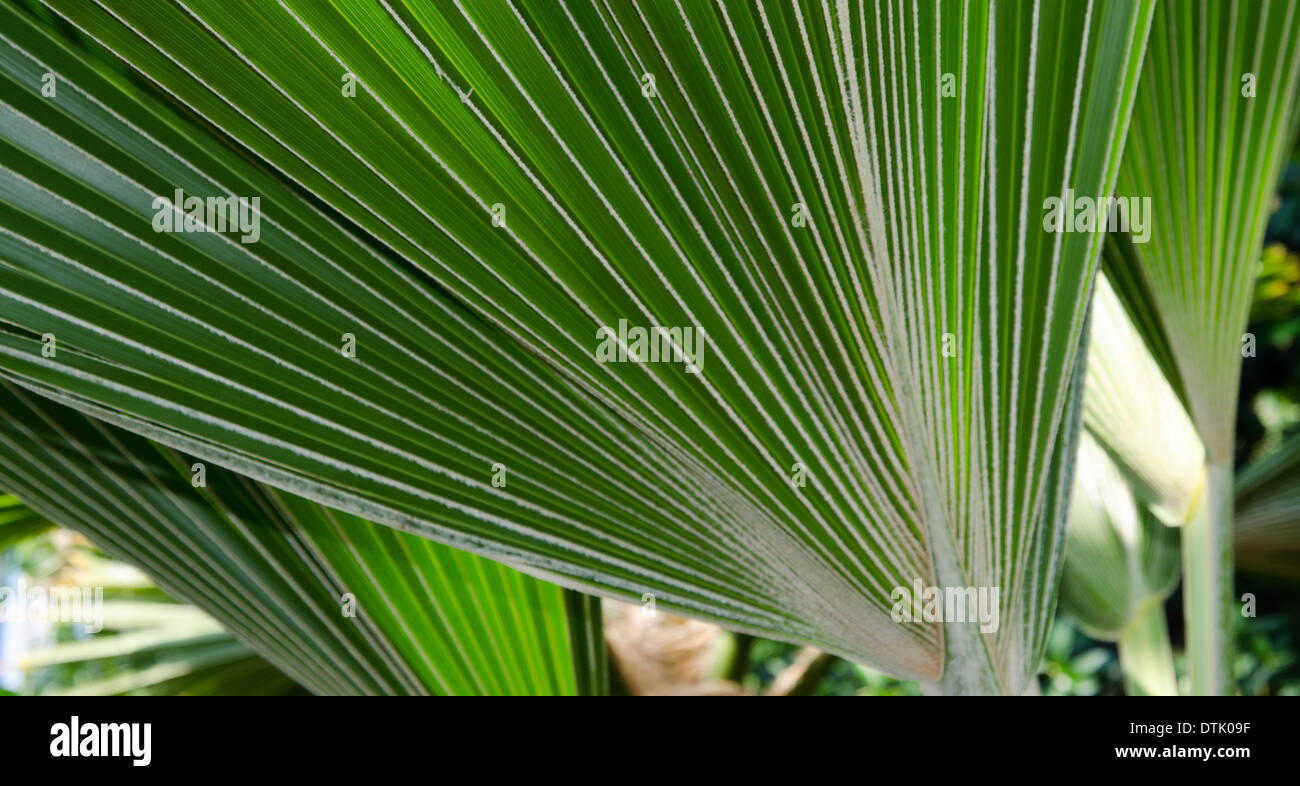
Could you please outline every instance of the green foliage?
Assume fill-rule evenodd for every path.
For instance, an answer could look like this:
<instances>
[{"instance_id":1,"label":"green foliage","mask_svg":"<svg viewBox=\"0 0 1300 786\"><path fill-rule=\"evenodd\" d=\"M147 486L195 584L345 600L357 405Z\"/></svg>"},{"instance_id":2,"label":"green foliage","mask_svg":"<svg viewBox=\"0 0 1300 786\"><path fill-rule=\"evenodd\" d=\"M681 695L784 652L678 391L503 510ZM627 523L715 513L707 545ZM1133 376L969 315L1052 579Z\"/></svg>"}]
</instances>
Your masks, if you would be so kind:
<instances>
[{"instance_id":1,"label":"green foliage","mask_svg":"<svg viewBox=\"0 0 1300 786\"><path fill-rule=\"evenodd\" d=\"M454 5L290 2L246 8L202 0L184 6L49 4L93 46L71 46L21 14L5 10L3 152L14 176L0 198L0 298L10 330L0 334L0 369L27 388L179 450L362 517L623 599L652 593L663 608L835 651L960 692L1017 692L1031 678L1049 628L1063 529L1062 495L1075 433L1082 326L1100 244L1095 235L1043 233L1038 208L1063 189L1102 195L1112 190L1153 3L1115 0L1073 5L902 4L884 16L850 4L563 6L560 13L515 3ZM945 586L1002 586L1001 629L984 636L971 625L901 627L889 618L891 589L919 578ZM191 195L259 195L264 226L255 245L208 233L153 232L154 199L178 188ZM592 335L621 321L699 330L703 365L597 362ZM38 93L46 69L58 73L58 100ZM58 360L40 355L43 335L58 335ZM489 483L489 467L505 462L509 483ZM101 65L100 46L130 68ZM356 355L339 351L339 335L355 338Z\"/></svg>"},{"instance_id":2,"label":"green foliage","mask_svg":"<svg viewBox=\"0 0 1300 786\"><path fill-rule=\"evenodd\" d=\"M47 520L45 526L23 538L11 538L0 552L0 565L17 563L26 582L46 588L93 589L95 610L83 602L81 608L95 630L74 622L50 624L43 633L54 637L44 645L24 654L21 660L6 666L23 671L22 691L27 694L244 695L287 695L305 693L304 689L222 629L216 621L195 607L175 603L136 569L111 559L83 537L53 527Z\"/></svg>"},{"instance_id":3,"label":"green foliage","mask_svg":"<svg viewBox=\"0 0 1300 786\"><path fill-rule=\"evenodd\" d=\"M1106 665L1051 633L1080 419L1169 523L1182 524L1194 689L1226 690L1237 351L1273 181L1295 128L1300 24L1293 2L1216 5L1124 0L1081 3L593 4L337 2L134 4L51 0L47 6L0 7L0 401L8 412L0 477L51 518L78 527L218 618L245 644L316 692L605 692L598 602L578 591L633 600L790 643L746 650L760 672L789 663L790 647L813 646L950 693L1024 693L1048 651L1053 690L1091 685ZM1094 232L1044 232L1040 208L1068 194L1156 196L1149 245L1109 239L1105 261L1135 335L1146 337L1143 376L1169 380L1159 411L1194 423L1192 439L1130 410L1118 385L1098 407L1082 400L1088 309L1104 240ZM997 632L966 623L903 625L891 618L893 588L913 583L1001 588ZM158 231L177 189L196 198L257 198L259 224L237 231ZM1124 589L1109 620L1079 612L1095 632L1123 629L1137 607L1157 610L1172 581L1139 565L1114 586L1069 582L1067 603ZM830 662L826 692L909 693L917 684ZM649 362L626 323L680 329L667 362ZM1292 271L1278 262L1261 290L1285 299ZM1154 531L1113 553L1145 560ZM336 608L346 595L364 611L355 623ZM207 467L209 483L187 485L194 461ZM1236 93L1247 70L1259 100Z\"/></svg>"},{"instance_id":4,"label":"green foliage","mask_svg":"<svg viewBox=\"0 0 1300 786\"><path fill-rule=\"evenodd\" d=\"M160 587L210 613L239 640L213 643L197 656L173 651L152 673L169 674L192 658L231 660L249 646L298 683L318 693L559 694L603 690L604 651L591 638L600 616L581 601L567 612L562 589L500 565L276 491L218 467L194 464L171 450L0 382L0 447L19 460L0 466L0 483L50 519L82 531L108 553L141 566ZM83 649L113 648L112 641L98 639Z\"/></svg>"}]
</instances>

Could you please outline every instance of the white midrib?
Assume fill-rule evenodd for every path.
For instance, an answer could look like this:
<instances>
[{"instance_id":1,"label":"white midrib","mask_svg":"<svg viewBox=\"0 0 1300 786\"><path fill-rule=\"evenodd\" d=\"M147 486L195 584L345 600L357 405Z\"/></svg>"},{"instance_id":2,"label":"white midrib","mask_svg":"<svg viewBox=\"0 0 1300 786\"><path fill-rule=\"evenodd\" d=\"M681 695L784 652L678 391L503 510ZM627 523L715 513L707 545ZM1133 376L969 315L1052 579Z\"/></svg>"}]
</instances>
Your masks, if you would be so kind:
<instances>
[{"instance_id":1,"label":"white midrib","mask_svg":"<svg viewBox=\"0 0 1300 786\"><path fill-rule=\"evenodd\" d=\"M1004 691L994 668L992 658L977 620L958 622L945 620L941 629L943 648L943 670L939 683L926 685L927 692L948 695L1002 695ZM922 460L916 464L916 477L920 491L922 512L931 558L934 585L941 587L968 587L965 571L959 565L952 538L952 529L942 503L941 490L932 461Z\"/></svg>"}]
</instances>

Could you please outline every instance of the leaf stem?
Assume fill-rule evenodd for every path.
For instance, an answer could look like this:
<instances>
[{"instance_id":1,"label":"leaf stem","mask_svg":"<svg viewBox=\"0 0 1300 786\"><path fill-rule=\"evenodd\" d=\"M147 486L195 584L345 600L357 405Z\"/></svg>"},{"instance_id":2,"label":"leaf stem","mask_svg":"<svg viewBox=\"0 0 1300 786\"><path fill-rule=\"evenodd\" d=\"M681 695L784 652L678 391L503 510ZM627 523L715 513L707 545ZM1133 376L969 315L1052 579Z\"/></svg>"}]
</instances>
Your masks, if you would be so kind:
<instances>
[{"instance_id":1,"label":"leaf stem","mask_svg":"<svg viewBox=\"0 0 1300 786\"><path fill-rule=\"evenodd\" d=\"M1177 691L1175 670L1162 599L1154 597L1129 623L1122 632L1118 644L1119 655L1127 695L1176 695Z\"/></svg>"},{"instance_id":2,"label":"leaf stem","mask_svg":"<svg viewBox=\"0 0 1300 786\"><path fill-rule=\"evenodd\" d=\"M1184 528L1182 540L1184 617L1188 666L1192 695L1223 695L1232 692L1231 674L1233 615L1233 467L1230 459L1206 463L1207 480L1205 493L1200 504Z\"/></svg>"}]
</instances>

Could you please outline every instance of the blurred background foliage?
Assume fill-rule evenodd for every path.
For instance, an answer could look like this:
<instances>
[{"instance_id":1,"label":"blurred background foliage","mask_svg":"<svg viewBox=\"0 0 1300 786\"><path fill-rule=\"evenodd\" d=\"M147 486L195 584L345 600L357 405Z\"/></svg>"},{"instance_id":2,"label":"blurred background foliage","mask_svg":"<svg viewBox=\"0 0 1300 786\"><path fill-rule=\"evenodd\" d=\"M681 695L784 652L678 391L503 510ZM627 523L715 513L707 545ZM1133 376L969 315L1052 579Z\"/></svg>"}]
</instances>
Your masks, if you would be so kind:
<instances>
[{"instance_id":1,"label":"blurred background foliage","mask_svg":"<svg viewBox=\"0 0 1300 786\"><path fill-rule=\"evenodd\" d=\"M212 617L194 606L174 601L134 567L108 557L83 536L71 530L58 529L32 515L23 517L26 535L17 538L18 515L5 515L4 499L0 497L0 537L8 543L0 558L0 584L14 590L24 586L84 590L81 623L29 620L20 601L12 600L6 620L0 623L0 685L6 692L31 695L289 695L307 692L224 630ZM87 600L99 607L88 612Z\"/></svg>"}]
</instances>

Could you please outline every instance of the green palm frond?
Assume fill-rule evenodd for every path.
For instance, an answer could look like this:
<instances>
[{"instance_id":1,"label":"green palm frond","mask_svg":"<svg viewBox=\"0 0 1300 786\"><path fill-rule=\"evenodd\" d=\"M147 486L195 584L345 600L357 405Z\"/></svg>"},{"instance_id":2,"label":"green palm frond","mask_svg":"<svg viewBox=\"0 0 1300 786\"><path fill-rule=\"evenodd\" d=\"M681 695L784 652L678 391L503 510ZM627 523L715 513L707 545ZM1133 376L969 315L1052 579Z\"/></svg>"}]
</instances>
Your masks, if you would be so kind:
<instances>
[{"instance_id":1,"label":"green palm frond","mask_svg":"<svg viewBox=\"0 0 1300 786\"><path fill-rule=\"evenodd\" d=\"M239 640L221 636L133 678L129 673L87 690L125 691L249 656L246 645L299 683L318 693L563 694L603 688L604 644L590 632L599 629L598 607L567 614L562 590L504 566L280 492L219 468L193 464L173 451L0 383L0 446L11 459L0 467L0 483L53 520L83 532L107 553L140 566L168 593L204 609ZM100 638L55 653L56 658L108 651L123 643ZM138 604L118 611L119 628L132 624L125 614L150 610ZM179 635L175 620L155 636ZM585 645L576 658L570 638ZM183 616L187 607L165 604Z\"/></svg>"},{"instance_id":2,"label":"green palm frond","mask_svg":"<svg viewBox=\"0 0 1300 786\"><path fill-rule=\"evenodd\" d=\"M1205 492L1183 529L1184 599L1192 689L1199 694L1231 691L1233 487L1234 432L1241 363L1255 340L1245 332L1262 239L1278 176L1295 134L1300 83L1300 9L1293 0L1249 3L1162 2L1155 15L1117 192L1152 197L1146 243L1117 243L1106 256L1107 272L1157 361L1165 370L1203 442L1206 465Z\"/></svg>"},{"instance_id":3,"label":"green palm frond","mask_svg":"<svg viewBox=\"0 0 1300 786\"><path fill-rule=\"evenodd\" d=\"M1211 463L1232 459L1238 382L1244 350L1243 334L1252 300L1263 236L1279 174L1295 135L1300 78L1300 10L1293 1L1239 3L1163 3L1157 11L1119 183L1120 192L1155 195L1148 242L1106 257L1122 296L1137 312L1156 316L1137 321L1150 345L1172 360L1174 387L1184 396Z\"/></svg>"},{"instance_id":4,"label":"green palm frond","mask_svg":"<svg viewBox=\"0 0 1300 786\"><path fill-rule=\"evenodd\" d=\"M18 543L53 528L54 524L39 513L26 506L13 494L0 494L0 553Z\"/></svg>"},{"instance_id":5,"label":"green palm frond","mask_svg":"<svg viewBox=\"0 0 1300 786\"><path fill-rule=\"evenodd\" d=\"M829 650L904 676L944 682L947 690L1020 692L1038 666L1054 604L1081 387L1080 346L1101 236L1043 231L1047 197L1113 192L1153 3L1133 0L1062 3L607 4L287 2L246 7L205 0L179 5L49 3L85 38L83 50L8 10L0 42L5 180L0 186L0 317L15 328L0 335L0 369L30 390L269 485L596 593L637 600L650 593L664 609ZM895 624L891 591L913 584L999 588L1000 629L982 635L974 624ZM232 234L154 232L155 198L183 194L259 197L262 223L255 244ZM600 337L622 325L692 329L664 344L690 362L600 362ZM96 61L102 50L129 68L130 78ZM57 99L41 95L42 74L56 73Z\"/></svg>"}]
</instances>

